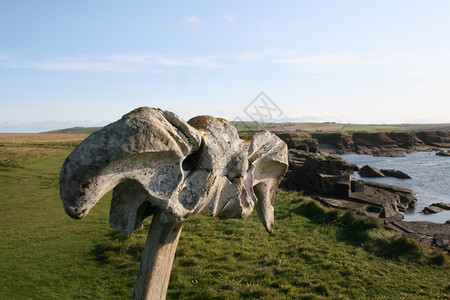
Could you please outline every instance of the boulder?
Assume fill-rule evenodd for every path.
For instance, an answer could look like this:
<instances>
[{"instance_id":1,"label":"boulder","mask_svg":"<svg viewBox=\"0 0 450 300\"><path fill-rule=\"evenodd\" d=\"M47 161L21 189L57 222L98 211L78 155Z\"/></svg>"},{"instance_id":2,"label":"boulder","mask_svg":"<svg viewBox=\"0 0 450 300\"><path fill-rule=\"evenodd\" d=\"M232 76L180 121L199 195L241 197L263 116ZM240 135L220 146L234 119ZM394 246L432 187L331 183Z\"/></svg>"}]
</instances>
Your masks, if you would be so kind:
<instances>
[{"instance_id":1,"label":"boulder","mask_svg":"<svg viewBox=\"0 0 450 300\"><path fill-rule=\"evenodd\" d=\"M385 177L385 175L377 168L372 166L366 165L359 169L359 172L358 172L361 177Z\"/></svg>"},{"instance_id":2,"label":"boulder","mask_svg":"<svg viewBox=\"0 0 450 300\"><path fill-rule=\"evenodd\" d=\"M436 153L436 155L441 156L450 156L450 151L440 151Z\"/></svg>"},{"instance_id":3,"label":"boulder","mask_svg":"<svg viewBox=\"0 0 450 300\"><path fill-rule=\"evenodd\" d=\"M405 173L401 171L393 169L381 169L380 171L387 177L394 177L402 179L411 179L411 177Z\"/></svg>"},{"instance_id":4,"label":"boulder","mask_svg":"<svg viewBox=\"0 0 450 300\"><path fill-rule=\"evenodd\" d=\"M423 214L431 214L438 213L444 210L450 210L450 203L445 203L442 202L438 203L434 203L429 206L424 208L422 211Z\"/></svg>"},{"instance_id":5,"label":"boulder","mask_svg":"<svg viewBox=\"0 0 450 300\"><path fill-rule=\"evenodd\" d=\"M348 162L341 158L336 156L317 153L308 153L304 151L291 149L289 152L289 167L288 172L280 185L280 188L303 191L310 194L325 195L330 196L343 190L338 183L341 182L347 182L347 194L348 192L350 179L357 165Z\"/></svg>"}]
</instances>

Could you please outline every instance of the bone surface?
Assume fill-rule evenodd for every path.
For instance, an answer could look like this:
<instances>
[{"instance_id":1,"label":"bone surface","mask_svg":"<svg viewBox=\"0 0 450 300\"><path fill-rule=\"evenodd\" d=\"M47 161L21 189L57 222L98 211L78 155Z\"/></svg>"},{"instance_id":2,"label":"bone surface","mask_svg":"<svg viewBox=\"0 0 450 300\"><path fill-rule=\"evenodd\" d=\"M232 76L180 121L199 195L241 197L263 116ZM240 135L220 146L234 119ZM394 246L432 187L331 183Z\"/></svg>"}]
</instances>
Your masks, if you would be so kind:
<instances>
[{"instance_id":1,"label":"bone surface","mask_svg":"<svg viewBox=\"0 0 450 300\"><path fill-rule=\"evenodd\" d=\"M277 187L288 168L288 153L286 144L272 133L265 131L257 132L250 141L241 141L235 128L228 120L206 116L198 116L186 122L171 112L145 107L130 112L117 121L92 134L77 147L64 162L60 177L60 195L67 214L74 218L83 218L102 196L113 188L110 215L110 225L127 235L137 228L145 218L154 214L151 227L159 237L153 238L151 228L143 256L134 295L136 299L159 299L165 297L172 263L182 224L191 214L206 213L223 218L246 218L255 207L259 217L268 232L272 232L274 224L274 198ZM157 272L154 268L160 268L165 263L168 273Z\"/></svg>"}]
</instances>

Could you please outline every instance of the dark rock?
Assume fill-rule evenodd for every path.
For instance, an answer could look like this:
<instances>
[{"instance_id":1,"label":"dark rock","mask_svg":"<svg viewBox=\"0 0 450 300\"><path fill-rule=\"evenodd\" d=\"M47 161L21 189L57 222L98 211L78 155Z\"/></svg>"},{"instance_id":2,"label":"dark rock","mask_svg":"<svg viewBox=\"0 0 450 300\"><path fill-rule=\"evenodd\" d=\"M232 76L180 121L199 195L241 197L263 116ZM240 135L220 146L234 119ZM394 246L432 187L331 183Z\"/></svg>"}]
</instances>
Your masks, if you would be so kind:
<instances>
[{"instance_id":1,"label":"dark rock","mask_svg":"<svg viewBox=\"0 0 450 300\"><path fill-rule=\"evenodd\" d=\"M450 203L445 203L441 202L439 203L434 203L429 206L424 208L422 211L422 213L427 214L431 214L438 213L444 210L450 210Z\"/></svg>"},{"instance_id":2,"label":"dark rock","mask_svg":"<svg viewBox=\"0 0 450 300\"><path fill-rule=\"evenodd\" d=\"M425 132L383 132L369 133L365 132L345 133L311 133L312 137L318 140L321 146L326 144L334 147L325 151L329 152L335 152L341 154L353 152L361 154L380 156L386 156L393 157L404 156L405 152L430 151L443 148L450 148L450 132L446 131L429 131Z\"/></svg>"},{"instance_id":3,"label":"dark rock","mask_svg":"<svg viewBox=\"0 0 450 300\"><path fill-rule=\"evenodd\" d=\"M342 194L342 187L338 186L338 182L348 182L347 192L348 191L351 177L357 165L350 163L339 157L331 155L326 155L318 153L309 153L302 151L291 149L289 152L289 168L288 172L280 185L281 188L287 189L304 191L311 194L324 195L334 195L338 189L338 194Z\"/></svg>"},{"instance_id":4,"label":"dark rock","mask_svg":"<svg viewBox=\"0 0 450 300\"><path fill-rule=\"evenodd\" d=\"M435 147L448 148L450 147L450 132L448 131L424 131L422 132L418 132L417 131L416 136L420 139L427 145Z\"/></svg>"},{"instance_id":5,"label":"dark rock","mask_svg":"<svg viewBox=\"0 0 450 300\"><path fill-rule=\"evenodd\" d=\"M289 149L294 149L309 152L315 153L319 151L319 142L315 139L309 138L309 136L308 135L291 132L283 132L281 133L277 133L277 136L283 140L288 146Z\"/></svg>"},{"instance_id":6,"label":"dark rock","mask_svg":"<svg viewBox=\"0 0 450 300\"><path fill-rule=\"evenodd\" d=\"M423 214L433 214L438 213L442 211L443 211L443 209L439 207L433 206L427 206L429 207L425 207L422 211Z\"/></svg>"},{"instance_id":7,"label":"dark rock","mask_svg":"<svg viewBox=\"0 0 450 300\"><path fill-rule=\"evenodd\" d=\"M333 155L314 154L292 149L289 152L289 168L288 172L280 185L280 188L303 191L309 194L325 197L321 202L329 206L356 210L360 214L380 218L391 218L412 207L418 202L412 190L405 188L378 183L353 180L352 175L357 166Z\"/></svg>"},{"instance_id":8,"label":"dark rock","mask_svg":"<svg viewBox=\"0 0 450 300\"><path fill-rule=\"evenodd\" d=\"M440 208L444 210L450 210L450 203L437 202L439 203L434 203L430 206L435 206Z\"/></svg>"},{"instance_id":9,"label":"dark rock","mask_svg":"<svg viewBox=\"0 0 450 300\"><path fill-rule=\"evenodd\" d=\"M436 155L441 156L450 156L450 151L445 151L447 152L443 151L439 151L441 152L437 152Z\"/></svg>"},{"instance_id":10,"label":"dark rock","mask_svg":"<svg viewBox=\"0 0 450 300\"><path fill-rule=\"evenodd\" d=\"M356 181L359 185L363 185L363 190L358 192L352 190L347 200L361 203L369 205L371 212L375 211L379 212L377 217L382 218L391 218L402 212L413 207L417 204L417 200L414 196L414 192L410 189L396 186L373 182L363 181Z\"/></svg>"},{"instance_id":11,"label":"dark rock","mask_svg":"<svg viewBox=\"0 0 450 300\"><path fill-rule=\"evenodd\" d=\"M353 132L353 140L356 146L364 146L372 148L385 147L394 147L398 146L398 143L390 137L389 136L386 132L374 133L359 132L355 132L354 134Z\"/></svg>"},{"instance_id":12,"label":"dark rock","mask_svg":"<svg viewBox=\"0 0 450 300\"><path fill-rule=\"evenodd\" d=\"M373 156L382 157L404 157L405 155L405 150L403 149L380 149L378 150L373 150L371 151Z\"/></svg>"},{"instance_id":13,"label":"dark rock","mask_svg":"<svg viewBox=\"0 0 450 300\"><path fill-rule=\"evenodd\" d=\"M321 197L317 196L316 200L329 207L344 209L352 209L358 214L370 217L394 220L399 220L403 218L402 212L413 207L417 204L417 199L415 198L412 190L400 187L390 185L371 182L351 180L350 185L351 189L348 193L348 197L338 197L341 195L335 195L335 197Z\"/></svg>"},{"instance_id":14,"label":"dark rock","mask_svg":"<svg viewBox=\"0 0 450 300\"><path fill-rule=\"evenodd\" d=\"M385 175L380 170L375 167L367 165L366 165L359 169L359 172L358 172L361 177L385 177Z\"/></svg>"},{"instance_id":15,"label":"dark rock","mask_svg":"<svg viewBox=\"0 0 450 300\"><path fill-rule=\"evenodd\" d=\"M408 149L424 145L424 142L417 137L414 133L408 132L388 132L387 134L389 138L390 138L395 141L400 148L403 148Z\"/></svg>"},{"instance_id":16,"label":"dark rock","mask_svg":"<svg viewBox=\"0 0 450 300\"><path fill-rule=\"evenodd\" d=\"M432 247L437 247L447 252L450 251L450 223L440 224L423 221L409 222L402 221L396 220L395 221L389 220L385 220L382 224L388 229L396 232L413 238Z\"/></svg>"},{"instance_id":17,"label":"dark rock","mask_svg":"<svg viewBox=\"0 0 450 300\"><path fill-rule=\"evenodd\" d=\"M314 138L321 144L326 144L330 145L334 148L335 152L342 154L349 153L354 151L354 143L351 134L335 133L313 133L312 136Z\"/></svg>"},{"instance_id":18,"label":"dark rock","mask_svg":"<svg viewBox=\"0 0 450 300\"><path fill-rule=\"evenodd\" d=\"M383 169L379 170L386 176L389 177L394 177L402 179L411 179L411 177L405 173L401 171L392 169Z\"/></svg>"},{"instance_id":19,"label":"dark rock","mask_svg":"<svg viewBox=\"0 0 450 300\"><path fill-rule=\"evenodd\" d=\"M427 222L406 222L400 221L403 217L402 213L416 205L417 201L411 189L373 182L353 180L352 174L356 166L336 156L310 153L297 150L289 150L289 169L284 179L280 185L280 188L303 191L315 195L316 200L329 207L354 210L357 214L377 218L387 228L401 234L409 236L433 247L438 247L449 252L450 226L450 220L443 224L438 224ZM450 206L450 204L442 203L437 203L433 206Z\"/></svg>"}]
</instances>

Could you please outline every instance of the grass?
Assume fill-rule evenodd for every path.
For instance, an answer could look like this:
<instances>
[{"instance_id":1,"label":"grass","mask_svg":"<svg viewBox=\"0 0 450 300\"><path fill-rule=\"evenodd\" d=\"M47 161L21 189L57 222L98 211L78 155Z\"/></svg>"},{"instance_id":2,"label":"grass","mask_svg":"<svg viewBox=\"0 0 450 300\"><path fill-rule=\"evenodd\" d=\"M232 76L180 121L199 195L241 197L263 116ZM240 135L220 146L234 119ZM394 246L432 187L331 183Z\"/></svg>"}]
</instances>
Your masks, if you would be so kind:
<instances>
[{"instance_id":1,"label":"grass","mask_svg":"<svg viewBox=\"0 0 450 300\"><path fill-rule=\"evenodd\" d=\"M446 131L450 130L450 123L444 123L440 124L377 124L379 125L371 124L373 125L365 124L346 124L342 130L342 131L347 132L357 132L361 131L370 132L377 132L400 131Z\"/></svg>"},{"instance_id":2,"label":"grass","mask_svg":"<svg viewBox=\"0 0 450 300\"><path fill-rule=\"evenodd\" d=\"M386 299L448 299L450 295L450 272L448 256L438 251L430 251L413 241L395 236L384 230L372 219L363 219L351 214L326 209L296 193L279 191L276 200L276 220L274 234L268 235L254 212L249 218L242 220L222 220L203 215L193 216L184 225L174 263L168 294L169 299L359 299L363 298ZM130 299L150 220L146 220L142 227L129 236L121 234L108 226L109 202L110 194L104 197L84 220L74 220L65 215L58 193L58 179L61 164L73 148L71 143L18 146L3 144L0 154L1 161L8 161L0 169L0 299Z\"/></svg>"}]
</instances>

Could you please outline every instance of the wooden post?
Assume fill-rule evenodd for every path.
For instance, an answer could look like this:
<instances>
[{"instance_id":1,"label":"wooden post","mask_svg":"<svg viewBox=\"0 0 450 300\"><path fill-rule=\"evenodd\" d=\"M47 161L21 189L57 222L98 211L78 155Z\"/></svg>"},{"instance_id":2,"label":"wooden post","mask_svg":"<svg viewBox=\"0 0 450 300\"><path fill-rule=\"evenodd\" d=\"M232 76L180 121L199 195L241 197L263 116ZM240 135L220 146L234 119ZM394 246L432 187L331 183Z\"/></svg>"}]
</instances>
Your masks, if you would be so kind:
<instances>
[{"instance_id":1,"label":"wooden post","mask_svg":"<svg viewBox=\"0 0 450 300\"><path fill-rule=\"evenodd\" d=\"M138 300L148 300L165 299L169 282L173 262L183 223L176 223L169 221L164 212L159 209L154 214L143 253L133 295L133 299Z\"/></svg>"}]
</instances>

